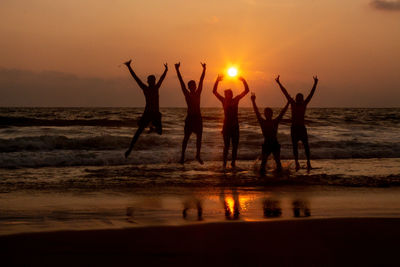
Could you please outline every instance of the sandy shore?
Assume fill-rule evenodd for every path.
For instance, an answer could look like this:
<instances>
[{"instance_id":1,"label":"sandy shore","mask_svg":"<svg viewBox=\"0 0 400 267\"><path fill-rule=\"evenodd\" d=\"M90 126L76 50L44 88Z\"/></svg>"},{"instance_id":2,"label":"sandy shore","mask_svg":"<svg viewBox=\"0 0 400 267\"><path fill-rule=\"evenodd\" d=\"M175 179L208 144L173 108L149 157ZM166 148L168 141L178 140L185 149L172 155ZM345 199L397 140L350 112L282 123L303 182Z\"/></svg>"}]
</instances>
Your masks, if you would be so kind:
<instances>
[{"instance_id":1,"label":"sandy shore","mask_svg":"<svg viewBox=\"0 0 400 267\"><path fill-rule=\"evenodd\" d=\"M227 265L231 266L244 265L273 265L317 266L324 265L399 265L398 246L400 239L400 219L378 218L346 218L342 219L304 219L284 221L220 223L200 224L184 226L134 228L114 230L67 231L57 232L35 233L0 236L0 252L2 265L67 265L71 266L84 265L116 265L127 264L135 266L196 265Z\"/></svg>"}]
</instances>

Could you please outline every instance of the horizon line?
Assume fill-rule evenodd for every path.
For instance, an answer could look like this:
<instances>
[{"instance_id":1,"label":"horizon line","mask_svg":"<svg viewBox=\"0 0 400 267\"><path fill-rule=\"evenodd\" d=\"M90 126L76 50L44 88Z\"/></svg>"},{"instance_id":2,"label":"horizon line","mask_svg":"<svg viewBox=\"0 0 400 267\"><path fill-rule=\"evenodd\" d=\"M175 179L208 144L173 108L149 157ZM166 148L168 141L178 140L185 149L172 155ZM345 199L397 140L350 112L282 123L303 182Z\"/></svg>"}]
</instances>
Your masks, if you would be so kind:
<instances>
[{"instance_id":1,"label":"horizon line","mask_svg":"<svg viewBox=\"0 0 400 267\"><path fill-rule=\"evenodd\" d=\"M0 106L0 108L145 108L145 106ZM309 107L307 108L314 109L312 108L327 109L339 108L344 109L348 108L357 109L385 109L396 108L400 108L400 106L382 107L355 107L347 106L337 107L332 106L328 107ZM160 109L167 108L188 108L185 106L160 106ZM200 107L203 108L207 109L208 108L221 108L221 106L208 106L204 107ZM241 108L252 108L252 106L241 106L243 107L238 107ZM283 108L280 106L270 106L268 107L275 108ZM265 107L263 106L258 106L261 107Z\"/></svg>"}]
</instances>

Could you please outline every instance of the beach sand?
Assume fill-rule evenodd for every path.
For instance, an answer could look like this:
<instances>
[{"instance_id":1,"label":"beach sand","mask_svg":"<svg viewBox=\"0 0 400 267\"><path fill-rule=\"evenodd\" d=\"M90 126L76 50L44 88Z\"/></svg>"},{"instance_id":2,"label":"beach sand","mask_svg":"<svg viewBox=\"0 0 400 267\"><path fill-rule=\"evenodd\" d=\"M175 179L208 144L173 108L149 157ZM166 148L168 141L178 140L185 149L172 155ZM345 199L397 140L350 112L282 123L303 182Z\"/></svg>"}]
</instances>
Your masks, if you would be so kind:
<instances>
[{"instance_id":1,"label":"beach sand","mask_svg":"<svg viewBox=\"0 0 400 267\"><path fill-rule=\"evenodd\" d=\"M0 252L2 265L61 265L76 266L89 265L96 266L101 265L162 266L190 266L211 265L236 266L240 265L251 266L284 265L288 266L399 265L398 246L400 238L400 219L392 218L337 218L335 219L301 219L260 222L231 222L198 224L183 226L142 227L107 230L68 231L33 233L0 236Z\"/></svg>"}]
</instances>

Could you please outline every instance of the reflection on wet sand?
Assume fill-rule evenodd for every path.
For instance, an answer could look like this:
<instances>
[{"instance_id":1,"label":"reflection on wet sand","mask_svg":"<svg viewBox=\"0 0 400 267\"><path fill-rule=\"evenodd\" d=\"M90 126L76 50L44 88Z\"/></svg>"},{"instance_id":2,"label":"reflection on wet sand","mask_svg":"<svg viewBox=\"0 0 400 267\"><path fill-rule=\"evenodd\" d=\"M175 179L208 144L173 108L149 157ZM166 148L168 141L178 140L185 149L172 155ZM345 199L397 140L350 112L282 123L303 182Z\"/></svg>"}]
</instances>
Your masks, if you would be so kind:
<instances>
[{"instance_id":1,"label":"reflection on wet sand","mask_svg":"<svg viewBox=\"0 0 400 267\"><path fill-rule=\"evenodd\" d=\"M282 210L280 206L280 201L275 199L265 199L263 202L263 213L265 218L271 218L280 217L282 214Z\"/></svg>"},{"instance_id":2,"label":"reflection on wet sand","mask_svg":"<svg viewBox=\"0 0 400 267\"><path fill-rule=\"evenodd\" d=\"M305 200L299 199L295 199L297 200L293 200L292 204L293 212L293 216L296 217L307 217L311 216L311 212L309 206L309 202Z\"/></svg>"},{"instance_id":3,"label":"reflection on wet sand","mask_svg":"<svg viewBox=\"0 0 400 267\"><path fill-rule=\"evenodd\" d=\"M191 209L197 209L197 220L199 221L203 220L203 211L202 204L201 200L195 198L193 199L192 199L184 201L183 205L184 207L182 213L182 217L185 219L189 218L188 217L188 211Z\"/></svg>"},{"instance_id":4,"label":"reflection on wet sand","mask_svg":"<svg viewBox=\"0 0 400 267\"><path fill-rule=\"evenodd\" d=\"M223 188L221 194L221 199L223 203L223 206L225 214L225 218L228 220L235 220L239 219L240 211L241 207L240 206L239 195L235 187L233 190L232 188L232 192L231 196L227 196Z\"/></svg>"},{"instance_id":5,"label":"reflection on wet sand","mask_svg":"<svg viewBox=\"0 0 400 267\"><path fill-rule=\"evenodd\" d=\"M260 194L249 191L239 190L235 187L220 187L218 191L208 192L198 192L194 191L184 194L160 198L152 196L148 198L143 198L135 203L130 203L125 209L126 221L132 224L178 224L182 223L182 219L187 222L201 221L208 222L215 222L225 220L235 220L254 221L266 219L282 218L285 219L311 216L309 197L303 194L291 194L266 191Z\"/></svg>"}]
</instances>

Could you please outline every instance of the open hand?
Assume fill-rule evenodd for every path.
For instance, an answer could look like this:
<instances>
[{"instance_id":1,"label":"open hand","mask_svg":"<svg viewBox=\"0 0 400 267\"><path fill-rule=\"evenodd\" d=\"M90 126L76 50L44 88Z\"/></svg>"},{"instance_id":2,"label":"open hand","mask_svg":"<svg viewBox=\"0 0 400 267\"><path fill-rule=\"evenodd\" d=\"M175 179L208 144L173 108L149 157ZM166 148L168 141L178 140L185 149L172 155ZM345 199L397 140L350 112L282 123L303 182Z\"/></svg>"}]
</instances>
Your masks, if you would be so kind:
<instances>
[{"instance_id":1,"label":"open hand","mask_svg":"<svg viewBox=\"0 0 400 267\"><path fill-rule=\"evenodd\" d=\"M254 101L255 101L256 98L255 93L252 93L251 96L251 100Z\"/></svg>"},{"instance_id":2,"label":"open hand","mask_svg":"<svg viewBox=\"0 0 400 267\"><path fill-rule=\"evenodd\" d=\"M168 63L166 63L164 64L165 70L168 70Z\"/></svg>"},{"instance_id":3,"label":"open hand","mask_svg":"<svg viewBox=\"0 0 400 267\"><path fill-rule=\"evenodd\" d=\"M179 62L175 64L175 68L178 69L179 69L180 65L180 62Z\"/></svg>"},{"instance_id":4,"label":"open hand","mask_svg":"<svg viewBox=\"0 0 400 267\"><path fill-rule=\"evenodd\" d=\"M131 59L128 61L127 61L123 63L127 66L130 66L132 61Z\"/></svg>"},{"instance_id":5,"label":"open hand","mask_svg":"<svg viewBox=\"0 0 400 267\"><path fill-rule=\"evenodd\" d=\"M314 83L318 83L318 77L317 76L313 76L314 82Z\"/></svg>"},{"instance_id":6,"label":"open hand","mask_svg":"<svg viewBox=\"0 0 400 267\"><path fill-rule=\"evenodd\" d=\"M218 74L217 81L222 81L224 77L224 75L222 74Z\"/></svg>"},{"instance_id":7,"label":"open hand","mask_svg":"<svg viewBox=\"0 0 400 267\"><path fill-rule=\"evenodd\" d=\"M204 70L205 68L206 70L206 63L204 63L200 62Z\"/></svg>"},{"instance_id":8,"label":"open hand","mask_svg":"<svg viewBox=\"0 0 400 267\"><path fill-rule=\"evenodd\" d=\"M278 75L275 79L275 80L279 85L280 81L280 75Z\"/></svg>"},{"instance_id":9,"label":"open hand","mask_svg":"<svg viewBox=\"0 0 400 267\"><path fill-rule=\"evenodd\" d=\"M246 80L241 76L237 78L239 79L239 80L243 82Z\"/></svg>"}]
</instances>

